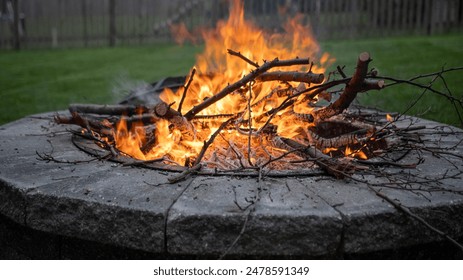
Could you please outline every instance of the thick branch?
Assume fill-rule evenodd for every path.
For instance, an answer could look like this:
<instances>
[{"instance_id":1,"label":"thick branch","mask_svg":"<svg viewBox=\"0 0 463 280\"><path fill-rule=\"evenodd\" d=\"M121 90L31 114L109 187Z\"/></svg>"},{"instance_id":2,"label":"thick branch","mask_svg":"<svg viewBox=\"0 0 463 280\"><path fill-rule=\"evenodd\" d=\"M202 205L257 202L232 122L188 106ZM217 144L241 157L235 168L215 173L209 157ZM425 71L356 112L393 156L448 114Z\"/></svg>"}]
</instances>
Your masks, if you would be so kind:
<instances>
[{"instance_id":1,"label":"thick branch","mask_svg":"<svg viewBox=\"0 0 463 280\"><path fill-rule=\"evenodd\" d=\"M306 130L307 135L311 141L316 147L321 149L338 147L352 145L356 143L362 144L370 140L375 130L373 126L370 128L364 128L348 133L343 134L335 137L329 138L325 138L317 134L313 131L310 128Z\"/></svg>"},{"instance_id":2,"label":"thick branch","mask_svg":"<svg viewBox=\"0 0 463 280\"><path fill-rule=\"evenodd\" d=\"M311 159L321 168L329 174L338 178L344 178L346 174L350 174L354 171L355 167L354 165L347 162L342 162L334 158L332 158L324 154L314 147L310 146L305 146L294 140L286 138L276 136L275 138L280 138L283 143L293 149L298 150L302 150L303 155L307 156Z\"/></svg>"},{"instance_id":3,"label":"thick branch","mask_svg":"<svg viewBox=\"0 0 463 280\"><path fill-rule=\"evenodd\" d=\"M287 66L308 64L310 60L306 59L280 60L277 58L269 62L266 62L261 66L245 76L238 81L224 88L220 92L213 96L208 98L201 103L193 107L190 111L185 114L185 117L189 120L193 119L195 115L199 113L199 112L225 97L230 93L242 87L246 86L247 83L253 80L260 75L270 69L274 67L280 67Z\"/></svg>"},{"instance_id":4,"label":"thick branch","mask_svg":"<svg viewBox=\"0 0 463 280\"><path fill-rule=\"evenodd\" d=\"M385 83L384 80L377 80L369 79L365 79L361 89L360 91L363 92L371 90L380 90L384 88L385 87Z\"/></svg>"},{"instance_id":5,"label":"thick branch","mask_svg":"<svg viewBox=\"0 0 463 280\"><path fill-rule=\"evenodd\" d=\"M184 139L189 140L193 140L195 136L194 129L193 125L184 117L177 111L173 109L167 104L163 102L159 102L154 108L155 114L159 117L167 120L173 125L180 130Z\"/></svg>"},{"instance_id":6,"label":"thick branch","mask_svg":"<svg viewBox=\"0 0 463 280\"><path fill-rule=\"evenodd\" d=\"M149 111L145 106L125 105L106 105L84 104L72 104L69 106L69 110L71 113L76 112L89 114L108 115L133 115L139 113L143 113Z\"/></svg>"},{"instance_id":7,"label":"thick branch","mask_svg":"<svg viewBox=\"0 0 463 280\"><path fill-rule=\"evenodd\" d=\"M291 71L287 72L281 71L270 72L264 73L255 79L258 81L274 81L276 80L284 82L289 82L291 81L295 82L299 82L319 84L324 81L324 74L319 74L310 72L304 73L306 72L299 72Z\"/></svg>"},{"instance_id":8,"label":"thick branch","mask_svg":"<svg viewBox=\"0 0 463 280\"><path fill-rule=\"evenodd\" d=\"M139 115L136 115L129 117L122 116L121 118L115 121L116 122L120 120L124 120L127 124L128 126L133 123L143 123L143 125L149 125L154 124L160 119L154 114L143 114ZM112 121L112 119L109 120Z\"/></svg>"},{"instance_id":9,"label":"thick branch","mask_svg":"<svg viewBox=\"0 0 463 280\"><path fill-rule=\"evenodd\" d=\"M55 122L59 124L72 124L77 125L88 130L93 130L99 133L107 134L111 134L112 124L107 121L99 120L95 120L81 116L78 112L72 112L70 117L58 115L54 117Z\"/></svg>"},{"instance_id":10,"label":"thick branch","mask_svg":"<svg viewBox=\"0 0 463 280\"><path fill-rule=\"evenodd\" d=\"M314 118L318 121L328 118L341 113L350 105L355 98L358 92L362 91L366 75L367 75L368 67L369 62L371 61L369 53L364 52L359 55L356 70L353 76L349 82L346 86L342 94L335 102L324 108L314 112Z\"/></svg>"},{"instance_id":11,"label":"thick branch","mask_svg":"<svg viewBox=\"0 0 463 280\"><path fill-rule=\"evenodd\" d=\"M176 116L180 116L180 113L177 111L173 109L167 104L164 102L160 102L154 107L154 111L157 116L161 118L167 119L171 119Z\"/></svg>"}]
</instances>

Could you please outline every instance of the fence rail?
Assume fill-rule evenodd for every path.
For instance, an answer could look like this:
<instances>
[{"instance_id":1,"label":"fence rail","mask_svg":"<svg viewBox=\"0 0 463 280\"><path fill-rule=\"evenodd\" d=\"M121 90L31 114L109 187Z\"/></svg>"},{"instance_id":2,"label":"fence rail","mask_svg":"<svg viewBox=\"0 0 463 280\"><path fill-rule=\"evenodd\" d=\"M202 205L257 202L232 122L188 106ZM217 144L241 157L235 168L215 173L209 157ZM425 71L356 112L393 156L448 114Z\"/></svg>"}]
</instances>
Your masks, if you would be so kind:
<instances>
[{"instance_id":1,"label":"fence rail","mask_svg":"<svg viewBox=\"0 0 463 280\"><path fill-rule=\"evenodd\" d=\"M13 48L83 47L125 45L135 45L158 42L171 42L173 38L170 33L170 25L183 22L190 31L200 26L211 27L219 20L227 17L229 5L228 0L190 0L186 1L176 0L54 0L0 0L0 48L6 49ZM425 34L440 34L463 31L463 0L245 0L244 4L246 17L251 18L259 25L270 30L278 30L284 21L298 13L302 15L306 24L310 24L318 39L370 38L386 36Z\"/></svg>"}]
</instances>

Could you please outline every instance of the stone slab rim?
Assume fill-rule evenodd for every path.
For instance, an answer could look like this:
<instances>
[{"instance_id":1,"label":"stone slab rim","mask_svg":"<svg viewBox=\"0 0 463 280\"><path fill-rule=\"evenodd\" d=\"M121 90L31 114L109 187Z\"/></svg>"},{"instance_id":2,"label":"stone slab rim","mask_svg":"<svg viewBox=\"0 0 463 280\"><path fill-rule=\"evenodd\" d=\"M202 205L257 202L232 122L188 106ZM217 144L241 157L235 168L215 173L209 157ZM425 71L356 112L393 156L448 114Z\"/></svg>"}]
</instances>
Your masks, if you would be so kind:
<instances>
[{"instance_id":1,"label":"stone slab rim","mask_svg":"<svg viewBox=\"0 0 463 280\"><path fill-rule=\"evenodd\" d=\"M219 255L225 251L239 233L246 213L236 207L235 200L244 204L256 188L255 178L236 178L201 176L194 177L190 186L188 181L171 185L166 183L169 173L125 167L106 161L95 161L83 164L61 164L37 160L36 152L50 151L50 142L54 147L53 154L64 159L89 158L89 156L73 147L70 134L65 134L63 126L51 124L51 112L22 119L0 127L0 149L11 152L1 156L0 171L0 212L18 223L42 231L161 254L166 253L176 255ZM391 249L399 243L401 247L442 240L413 222L359 184L351 182L346 185L344 181L306 177L302 178L288 178L293 190L286 192L285 180L281 178L269 178L267 189L262 192L263 197L250 217L246 235L229 252L234 255L259 256L285 256L298 255L333 258L343 254L358 254ZM392 194L410 203L410 209L439 224L451 234L461 238L463 233L463 199L460 195L435 194L431 202L398 190L387 190ZM233 191L233 186L242 188L237 198ZM423 120L428 125L442 125ZM433 168L424 166L424 173ZM459 192L463 186L454 186ZM84 210L71 211L80 207ZM224 209L232 211L227 215ZM447 221L439 221L444 216ZM17 164L18 158L23 164Z\"/></svg>"}]
</instances>

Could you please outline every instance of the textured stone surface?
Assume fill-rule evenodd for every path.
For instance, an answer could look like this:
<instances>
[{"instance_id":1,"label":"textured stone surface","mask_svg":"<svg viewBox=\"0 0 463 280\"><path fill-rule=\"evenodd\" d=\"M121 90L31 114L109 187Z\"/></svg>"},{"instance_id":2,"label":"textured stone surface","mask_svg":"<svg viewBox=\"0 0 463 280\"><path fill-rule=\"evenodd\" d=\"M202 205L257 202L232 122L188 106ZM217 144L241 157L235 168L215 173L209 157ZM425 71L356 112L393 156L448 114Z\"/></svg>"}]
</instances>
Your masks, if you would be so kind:
<instances>
[{"instance_id":1,"label":"textured stone surface","mask_svg":"<svg viewBox=\"0 0 463 280\"><path fill-rule=\"evenodd\" d=\"M151 253L144 251L129 249L123 247L104 244L100 242L89 241L71 237L66 237L59 235L36 230L20 225L1 215L0 216L0 259L102 259L149 259L158 258L162 255Z\"/></svg>"},{"instance_id":2,"label":"textured stone surface","mask_svg":"<svg viewBox=\"0 0 463 280\"><path fill-rule=\"evenodd\" d=\"M341 231L340 215L331 207L319 199L314 199L306 188L297 182L289 182L287 187L284 181L278 182L271 179L265 181L260 185L253 179L219 178L196 178L190 186L174 205L169 213L167 237L169 252L173 254L187 254L191 252L206 254L220 255L227 251L236 238L240 237L228 254L233 255L271 255L300 256L309 253L314 256L334 255L340 241ZM250 201L256 201L256 197L260 198L253 206ZM245 226L244 234L239 234Z\"/></svg>"},{"instance_id":3,"label":"textured stone surface","mask_svg":"<svg viewBox=\"0 0 463 280\"><path fill-rule=\"evenodd\" d=\"M1 232L2 257L21 258L99 258L112 254L117 258L173 257L188 256L218 257L226 253L232 257L292 257L333 258L371 256L383 256L379 252L404 252L409 247L436 244L436 248L444 248L441 237L405 215L386 202L365 185L354 181L338 180L327 177L271 178L265 177L260 183L256 178L224 176L196 176L176 184L167 184L168 172L128 167L108 161L90 160L94 158L79 150L72 143L68 127L53 124L50 120L52 113L25 118L0 127L0 214L8 221L9 229ZM463 196L456 193L463 192L461 179L445 180L440 186L452 191L426 191L380 188L381 192L398 201L436 227L456 238L463 238ZM445 173L449 164L462 164L454 159L425 156L425 163L410 172L411 176L438 177ZM460 139L452 134L436 139L430 135L426 141L439 146L452 147ZM27 247L6 245L8 239L15 240L14 244L20 244L19 239L43 245L35 251ZM64 163L40 160L37 153L50 155ZM462 155L461 145L451 151ZM29 233L15 235L14 231L23 232L29 228ZM437 125L422 120L421 125ZM80 163L66 163L66 161L83 161Z\"/></svg>"}]
</instances>

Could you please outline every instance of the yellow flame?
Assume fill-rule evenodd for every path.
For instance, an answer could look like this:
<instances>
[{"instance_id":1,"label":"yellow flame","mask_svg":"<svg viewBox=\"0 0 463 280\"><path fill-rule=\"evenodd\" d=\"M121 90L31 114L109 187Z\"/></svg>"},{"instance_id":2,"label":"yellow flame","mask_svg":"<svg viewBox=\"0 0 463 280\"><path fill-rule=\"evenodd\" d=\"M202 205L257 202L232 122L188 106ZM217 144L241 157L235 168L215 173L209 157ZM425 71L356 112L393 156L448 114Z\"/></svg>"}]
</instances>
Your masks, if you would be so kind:
<instances>
[{"instance_id":1,"label":"yellow flame","mask_svg":"<svg viewBox=\"0 0 463 280\"><path fill-rule=\"evenodd\" d=\"M322 150L324 151L321 151L325 154L329 154L329 153L334 151L338 151L338 148L333 147L329 147Z\"/></svg>"},{"instance_id":2,"label":"yellow flame","mask_svg":"<svg viewBox=\"0 0 463 280\"><path fill-rule=\"evenodd\" d=\"M205 44L204 52L197 57L195 66L197 73L190 86L182 107L183 114L200 103L206 98L213 96L229 84L236 82L256 68L242 59L227 54L227 48L237 51L252 61L261 65L264 60L281 59L292 59L298 57L308 57L314 64L311 69L314 73L324 73L328 65L335 61L328 53L320 54L320 47L312 34L310 28L301 24L302 16L297 16L288 22L284 27L285 32L276 34L268 34L251 22L245 19L242 0L234 0L228 21L219 21L215 29L203 30L202 34ZM156 144L147 152L143 153L140 149L147 140L145 132L128 131L126 123L122 120L117 127L116 140L118 149L136 158L148 160L165 156L182 165L187 157L196 157L204 143L221 124L222 120L207 120L195 125L195 139L182 139L180 130L169 128L168 120L160 120L155 125ZM249 104L257 103L243 118L252 118L251 122L254 129L261 127L268 118L257 119L256 116L279 106L286 97L274 94L269 98L264 98L274 89L284 87L277 81L254 84L250 90L241 94L230 94L202 111L201 115L232 114L247 110ZM271 123L277 126L279 135L286 137L293 137L298 134L303 123L294 118L287 109L278 113ZM182 96L183 88L176 92L167 89L159 96L167 104L179 104ZM243 146L247 145L248 136L237 133L228 133L229 141ZM303 114L308 114L313 110L308 103L298 99L295 105L295 112ZM305 65L271 69L273 71L307 71L309 66ZM176 39L182 41L181 36L191 37L183 25L170 27L178 32ZM297 88L299 83L291 82L292 87ZM243 124L241 128L250 128Z\"/></svg>"},{"instance_id":3,"label":"yellow flame","mask_svg":"<svg viewBox=\"0 0 463 280\"><path fill-rule=\"evenodd\" d=\"M360 149L356 150L352 150L349 146L346 146L344 153L345 156L348 157L356 158L360 159L364 159L364 160L368 159L367 155Z\"/></svg>"}]
</instances>

